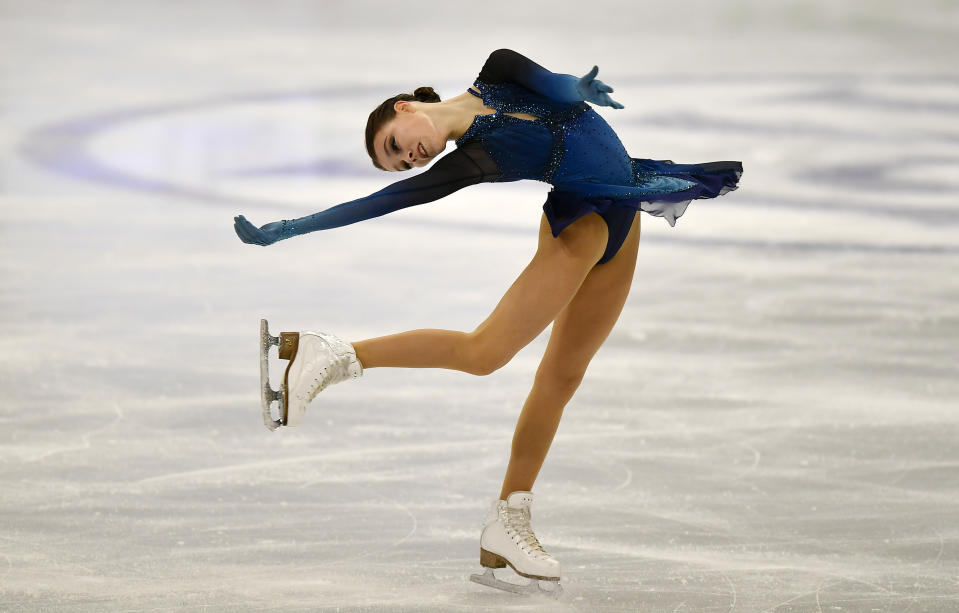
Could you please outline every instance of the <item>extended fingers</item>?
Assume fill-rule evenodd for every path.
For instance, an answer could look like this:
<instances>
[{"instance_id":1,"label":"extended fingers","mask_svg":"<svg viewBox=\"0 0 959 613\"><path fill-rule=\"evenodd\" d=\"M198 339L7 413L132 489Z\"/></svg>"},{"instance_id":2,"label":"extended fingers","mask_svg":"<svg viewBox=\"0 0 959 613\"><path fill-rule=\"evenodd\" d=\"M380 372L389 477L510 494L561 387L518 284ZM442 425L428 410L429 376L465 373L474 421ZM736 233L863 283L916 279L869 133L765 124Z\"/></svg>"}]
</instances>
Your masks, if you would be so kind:
<instances>
[{"instance_id":1,"label":"extended fingers","mask_svg":"<svg viewBox=\"0 0 959 613\"><path fill-rule=\"evenodd\" d=\"M584 97L589 101L605 106L609 106L615 109L623 109L623 105L609 97L608 94L614 92L613 88L602 81L595 78L598 73L598 66L594 66L592 70L580 80L584 93Z\"/></svg>"},{"instance_id":2,"label":"extended fingers","mask_svg":"<svg viewBox=\"0 0 959 613\"><path fill-rule=\"evenodd\" d=\"M615 109L620 109L625 108L621 104L612 99L608 94L614 91L612 87L599 80L595 80L594 83L597 93L597 97L601 105L609 106Z\"/></svg>"},{"instance_id":3,"label":"extended fingers","mask_svg":"<svg viewBox=\"0 0 959 613\"><path fill-rule=\"evenodd\" d=\"M598 92L603 93L611 93L614 91L612 87L597 79L594 82L594 86Z\"/></svg>"},{"instance_id":4,"label":"extended fingers","mask_svg":"<svg viewBox=\"0 0 959 613\"><path fill-rule=\"evenodd\" d=\"M260 230L252 225L242 214L235 218L234 228L236 233L244 243L262 245L267 244L263 241Z\"/></svg>"},{"instance_id":5,"label":"extended fingers","mask_svg":"<svg viewBox=\"0 0 959 613\"><path fill-rule=\"evenodd\" d=\"M234 217L234 229L236 233L241 240L246 243L250 243L250 236L246 227L244 224L249 224L242 215Z\"/></svg>"}]
</instances>

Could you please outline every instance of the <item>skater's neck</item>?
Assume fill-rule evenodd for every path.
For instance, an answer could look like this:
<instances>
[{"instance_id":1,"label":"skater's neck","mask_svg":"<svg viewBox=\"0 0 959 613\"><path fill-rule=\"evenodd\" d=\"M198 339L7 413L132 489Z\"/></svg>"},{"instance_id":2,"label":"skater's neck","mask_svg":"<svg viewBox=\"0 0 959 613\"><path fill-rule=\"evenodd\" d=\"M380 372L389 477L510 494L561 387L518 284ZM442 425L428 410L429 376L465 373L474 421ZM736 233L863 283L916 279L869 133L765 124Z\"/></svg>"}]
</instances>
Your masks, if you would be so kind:
<instances>
[{"instance_id":1,"label":"skater's neck","mask_svg":"<svg viewBox=\"0 0 959 613\"><path fill-rule=\"evenodd\" d=\"M495 112L495 110L485 107L480 99L467 92L460 95L437 103L422 103L419 109L428 115L440 134L444 134L447 141L455 140L461 137L468 129L477 115L483 115Z\"/></svg>"}]
</instances>

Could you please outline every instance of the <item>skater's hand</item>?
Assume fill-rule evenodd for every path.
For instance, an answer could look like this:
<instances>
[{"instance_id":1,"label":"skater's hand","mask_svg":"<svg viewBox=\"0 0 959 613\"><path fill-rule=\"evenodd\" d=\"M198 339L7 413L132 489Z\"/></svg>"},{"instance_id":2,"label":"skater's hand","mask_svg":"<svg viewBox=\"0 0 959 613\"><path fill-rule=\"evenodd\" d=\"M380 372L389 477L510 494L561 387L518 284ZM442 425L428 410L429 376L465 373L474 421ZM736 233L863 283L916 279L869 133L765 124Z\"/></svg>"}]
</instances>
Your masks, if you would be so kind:
<instances>
[{"instance_id":1,"label":"skater's hand","mask_svg":"<svg viewBox=\"0 0 959 613\"><path fill-rule=\"evenodd\" d=\"M289 222L282 221L278 222L272 222L258 228L248 221L243 215L238 215L235 219L234 229L241 240L246 243L267 246L285 238L289 238L292 234Z\"/></svg>"},{"instance_id":2,"label":"skater's hand","mask_svg":"<svg viewBox=\"0 0 959 613\"><path fill-rule=\"evenodd\" d=\"M578 93L585 101L603 106L609 106L615 109L621 109L625 107L611 98L607 95L615 90L611 87L595 78L598 73L598 66L594 66L592 70L578 81L576 85Z\"/></svg>"}]
</instances>

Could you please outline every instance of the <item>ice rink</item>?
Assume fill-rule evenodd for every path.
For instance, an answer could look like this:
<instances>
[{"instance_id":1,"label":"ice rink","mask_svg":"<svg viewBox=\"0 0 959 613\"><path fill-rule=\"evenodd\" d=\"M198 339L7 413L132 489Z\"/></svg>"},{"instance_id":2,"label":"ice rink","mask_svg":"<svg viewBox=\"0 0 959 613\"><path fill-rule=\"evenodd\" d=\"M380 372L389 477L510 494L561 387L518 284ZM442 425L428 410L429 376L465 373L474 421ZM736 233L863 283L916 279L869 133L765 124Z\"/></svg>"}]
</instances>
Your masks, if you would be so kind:
<instances>
[{"instance_id":1,"label":"ice rink","mask_svg":"<svg viewBox=\"0 0 959 613\"><path fill-rule=\"evenodd\" d=\"M464 611L929 613L959 611L959 3L951 0L587 2L81 2L0 0L0 404L0 612ZM502 484L514 424L547 341L548 331L488 378L437 370L376 369L319 395L301 427L268 433L259 417L257 356L259 318L279 330L320 329L353 341L414 328L474 329L531 259L547 185L533 182L482 185L386 217L261 248L240 243L232 229L239 212L258 224L305 214L376 191L395 178L371 167L361 134L369 111L389 95L430 84L445 98L466 90L493 48L513 47L556 72L584 74L596 63L625 110L599 109L635 157L693 162L743 160L741 189L718 199L694 201L675 228L644 213L638 268L625 311L569 406L534 492L533 525L544 546L562 562L566 595L558 602L525 598L474 585L482 517Z\"/></svg>"}]
</instances>

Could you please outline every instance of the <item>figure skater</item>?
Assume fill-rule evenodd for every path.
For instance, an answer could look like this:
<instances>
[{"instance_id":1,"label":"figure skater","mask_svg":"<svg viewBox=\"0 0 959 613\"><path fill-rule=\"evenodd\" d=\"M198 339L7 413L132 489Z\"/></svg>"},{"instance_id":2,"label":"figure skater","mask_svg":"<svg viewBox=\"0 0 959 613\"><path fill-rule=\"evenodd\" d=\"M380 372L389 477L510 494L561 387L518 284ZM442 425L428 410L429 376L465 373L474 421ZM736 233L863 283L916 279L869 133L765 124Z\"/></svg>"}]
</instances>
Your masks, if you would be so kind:
<instances>
[{"instance_id":1,"label":"figure skater","mask_svg":"<svg viewBox=\"0 0 959 613\"><path fill-rule=\"evenodd\" d=\"M559 586L560 565L540 544L530 526L531 490L552 441L564 408L581 382L591 360L615 324L630 290L640 237L640 210L666 219L671 227L693 199L714 198L736 188L743 168L738 161L685 164L630 157L614 131L588 104L624 108L608 95L614 90L597 79L597 66L581 78L552 72L510 49L492 52L470 90L443 102L430 86L387 99L370 114L366 129L366 148L375 167L396 172L427 165L454 140L456 148L422 173L394 183L374 194L298 219L273 222L257 228L241 215L235 218L235 231L245 243L266 245L301 234L343 226L435 200L472 184L532 179L553 185L544 203L536 253L488 317L472 331L421 329L348 343L331 334L308 332L283 333L272 341L280 346L280 357L289 361L279 399L282 425L299 424L310 401L328 385L360 376L365 368L387 367L452 369L483 376L498 370L552 322L551 337L516 425L508 467L499 497L492 502L482 531L480 561L487 574L472 576L476 581L505 589L515 589L492 576L492 569L508 566L535 584Z\"/></svg>"}]
</instances>

